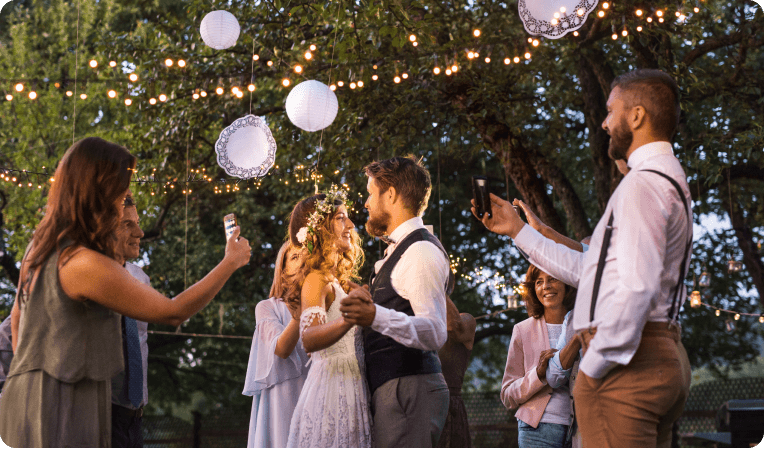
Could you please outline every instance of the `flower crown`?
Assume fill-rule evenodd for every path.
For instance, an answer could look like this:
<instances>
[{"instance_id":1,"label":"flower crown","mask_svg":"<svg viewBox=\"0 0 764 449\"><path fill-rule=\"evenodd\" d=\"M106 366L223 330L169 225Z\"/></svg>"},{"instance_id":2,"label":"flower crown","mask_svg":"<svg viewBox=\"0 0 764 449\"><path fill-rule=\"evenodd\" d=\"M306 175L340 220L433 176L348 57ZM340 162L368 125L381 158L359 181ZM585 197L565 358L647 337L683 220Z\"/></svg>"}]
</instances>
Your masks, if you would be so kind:
<instances>
[{"instance_id":1,"label":"flower crown","mask_svg":"<svg viewBox=\"0 0 764 449\"><path fill-rule=\"evenodd\" d=\"M334 203L339 200L347 207L351 206L347 196L347 192L335 185L332 185L329 191L323 192L326 197L322 200L317 201L316 209L308 218L307 226L301 227L296 236L298 241L302 247L307 249L310 255L313 253L315 237L317 233L316 229L322 221L338 207Z\"/></svg>"}]
</instances>

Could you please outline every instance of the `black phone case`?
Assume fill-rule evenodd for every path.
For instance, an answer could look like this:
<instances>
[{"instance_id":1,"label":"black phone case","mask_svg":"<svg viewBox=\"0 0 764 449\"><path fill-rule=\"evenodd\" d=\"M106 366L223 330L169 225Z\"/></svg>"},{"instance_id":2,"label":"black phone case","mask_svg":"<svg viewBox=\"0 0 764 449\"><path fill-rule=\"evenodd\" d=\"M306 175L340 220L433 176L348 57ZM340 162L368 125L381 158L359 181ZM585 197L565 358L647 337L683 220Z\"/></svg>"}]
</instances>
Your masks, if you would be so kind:
<instances>
[{"instance_id":1,"label":"black phone case","mask_svg":"<svg viewBox=\"0 0 764 449\"><path fill-rule=\"evenodd\" d=\"M476 210L478 217L482 219L486 212L488 214L489 218L492 217L492 213L488 180L485 176L473 176L472 179L473 196L476 204ZM479 180L484 181L483 186L479 185Z\"/></svg>"}]
</instances>

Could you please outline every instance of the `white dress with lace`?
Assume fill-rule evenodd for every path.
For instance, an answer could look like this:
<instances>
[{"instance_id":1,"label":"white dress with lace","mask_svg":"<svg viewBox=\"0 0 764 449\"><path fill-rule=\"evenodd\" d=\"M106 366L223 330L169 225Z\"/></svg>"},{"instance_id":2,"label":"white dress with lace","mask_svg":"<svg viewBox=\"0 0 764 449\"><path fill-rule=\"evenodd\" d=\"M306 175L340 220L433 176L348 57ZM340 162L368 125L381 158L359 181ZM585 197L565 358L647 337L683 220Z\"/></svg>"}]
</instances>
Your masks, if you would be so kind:
<instances>
[{"instance_id":1,"label":"white dress with lace","mask_svg":"<svg viewBox=\"0 0 764 449\"><path fill-rule=\"evenodd\" d=\"M355 326L331 347L311 353L311 366L292 417L287 447L372 447L372 420L369 408L369 392L364 373L363 346L360 328ZM317 317L321 324L342 318L339 309L340 300L347 295L338 283L334 281L335 298L327 312L321 307L311 307L304 310L301 315L300 331L302 335L306 326Z\"/></svg>"}]
</instances>

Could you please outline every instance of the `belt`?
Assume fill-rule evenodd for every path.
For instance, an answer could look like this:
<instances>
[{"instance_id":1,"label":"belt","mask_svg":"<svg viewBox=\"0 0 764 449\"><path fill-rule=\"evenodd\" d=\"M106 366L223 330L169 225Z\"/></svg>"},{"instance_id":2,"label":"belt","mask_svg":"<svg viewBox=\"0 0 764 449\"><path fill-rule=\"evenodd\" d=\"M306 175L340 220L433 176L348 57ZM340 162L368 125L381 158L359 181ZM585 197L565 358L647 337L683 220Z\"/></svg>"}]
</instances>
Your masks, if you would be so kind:
<instances>
[{"instance_id":1,"label":"belt","mask_svg":"<svg viewBox=\"0 0 764 449\"><path fill-rule=\"evenodd\" d=\"M117 415L121 417L134 418L141 418L143 415L143 406L136 409L132 409L116 404L112 403L112 414Z\"/></svg>"},{"instance_id":2,"label":"belt","mask_svg":"<svg viewBox=\"0 0 764 449\"><path fill-rule=\"evenodd\" d=\"M681 328L679 324L674 321L668 322L647 322L643 329L643 337L650 336L667 336L673 338L676 343L680 341ZM582 347L582 351L585 355L590 343L597 331L596 327L585 329L576 334L576 338L579 338Z\"/></svg>"}]
</instances>

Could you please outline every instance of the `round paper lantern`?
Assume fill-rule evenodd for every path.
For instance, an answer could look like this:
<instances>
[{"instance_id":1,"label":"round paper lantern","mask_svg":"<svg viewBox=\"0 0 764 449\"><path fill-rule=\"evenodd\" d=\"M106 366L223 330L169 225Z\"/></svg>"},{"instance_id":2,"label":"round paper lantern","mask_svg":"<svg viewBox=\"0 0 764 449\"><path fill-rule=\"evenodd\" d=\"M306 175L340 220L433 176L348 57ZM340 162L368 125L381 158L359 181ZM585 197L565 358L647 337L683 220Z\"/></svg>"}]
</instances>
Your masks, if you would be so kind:
<instances>
[{"instance_id":1,"label":"round paper lantern","mask_svg":"<svg viewBox=\"0 0 764 449\"><path fill-rule=\"evenodd\" d=\"M269 128L262 118L252 115L248 115L235 121L222 131L215 145L218 163L229 175L245 179L264 176L274 164L276 152L276 143Z\"/></svg>"},{"instance_id":2,"label":"round paper lantern","mask_svg":"<svg viewBox=\"0 0 764 449\"><path fill-rule=\"evenodd\" d=\"M533 35L539 35L554 39L560 38L569 32L576 30L584 24L590 12L597 6L598 0L518 0L518 7L519 13L527 32Z\"/></svg>"},{"instance_id":3,"label":"round paper lantern","mask_svg":"<svg viewBox=\"0 0 764 449\"><path fill-rule=\"evenodd\" d=\"M203 19L200 28L200 32L203 40L207 45L217 50L221 50L229 48L235 45L240 33L240 27L235 15L223 10L218 10L208 13Z\"/></svg>"},{"instance_id":4,"label":"round paper lantern","mask_svg":"<svg viewBox=\"0 0 764 449\"><path fill-rule=\"evenodd\" d=\"M286 99L286 112L291 122L297 127L306 131L313 132L324 129L332 123L338 113L338 103L336 95L327 85L315 80L307 80L294 87Z\"/></svg>"}]
</instances>

